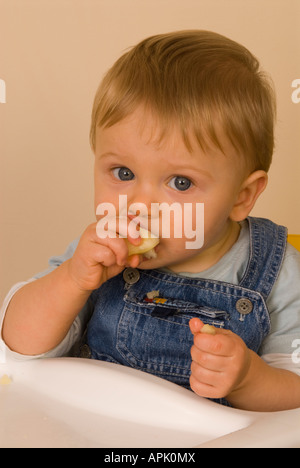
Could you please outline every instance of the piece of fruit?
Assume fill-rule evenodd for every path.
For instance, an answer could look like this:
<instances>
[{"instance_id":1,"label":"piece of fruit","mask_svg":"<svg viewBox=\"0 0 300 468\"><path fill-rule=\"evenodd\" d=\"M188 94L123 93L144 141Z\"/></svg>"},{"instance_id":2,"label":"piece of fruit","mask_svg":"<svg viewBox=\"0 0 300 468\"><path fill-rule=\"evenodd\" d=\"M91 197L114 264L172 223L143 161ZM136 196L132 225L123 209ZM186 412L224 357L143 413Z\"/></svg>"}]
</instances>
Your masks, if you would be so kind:
<instances>
[{"instance_id":1,"label":"piece of fruit","mask_svg":"<svg viewBox=\"0 0 300 468\"><path fill-rule=\"evenodd\" d=\"M148 258L156 258L156 253L154 249L159 243L159 238L155 237L148 231L146 229L140 228L139 232L142 239L142 240L141 244L137 246L132 244L126 239L125 240L127 244L128 250L128 255L131 256L136 254L143 255Z\"/></svg>"},{"instance_id":2,"label":"piece of fruit","mask_svg":"<svg viewBox=\"0 0 300 468\"><path fill-rule=\"evenodd\" d=\"M216 334L216 330L215 327L214 327L210 325L206 324L202 327L201 332L201 333L205 333L207 334L214 335Z\"/></svg>"}]
</instances>

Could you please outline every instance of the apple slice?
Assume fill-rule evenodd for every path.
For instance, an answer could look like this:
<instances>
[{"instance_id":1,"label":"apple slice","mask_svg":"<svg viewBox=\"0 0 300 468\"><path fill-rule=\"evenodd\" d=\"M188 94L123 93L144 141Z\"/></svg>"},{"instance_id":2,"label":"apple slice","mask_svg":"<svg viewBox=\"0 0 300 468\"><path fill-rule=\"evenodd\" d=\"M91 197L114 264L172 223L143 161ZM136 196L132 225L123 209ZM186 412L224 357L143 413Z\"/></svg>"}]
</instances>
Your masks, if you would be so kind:
<instances>
[{"instance_id":1,"label":"apple slice","mask_svg":"<svg viewBox=\"0 0 300 468\"><path fill-rule=\"evenodd\" d=\"M209 334L212 335L216 335L216 331L215 327L207 324L205 324L200 331L201 331L201 333Z\"/></svg>"},{"instance_id":2,"label":"apple slice","mask_svg":"<svg viewBox=\"0 0 300 468\"><path fill-rule=\"evenodd\" d=\"M154 249L159 243L159 238L154 236L153 235L152 233L140 227L139 234L140 232L140 236L142 239L142 241L140 245L136 246L132 244L126 239L125 240L127 244L128 250L128 255L131 256L137 254L141 255L142 253L147 258L156 258L156 253Z\"/></svg>"}]
</instances>

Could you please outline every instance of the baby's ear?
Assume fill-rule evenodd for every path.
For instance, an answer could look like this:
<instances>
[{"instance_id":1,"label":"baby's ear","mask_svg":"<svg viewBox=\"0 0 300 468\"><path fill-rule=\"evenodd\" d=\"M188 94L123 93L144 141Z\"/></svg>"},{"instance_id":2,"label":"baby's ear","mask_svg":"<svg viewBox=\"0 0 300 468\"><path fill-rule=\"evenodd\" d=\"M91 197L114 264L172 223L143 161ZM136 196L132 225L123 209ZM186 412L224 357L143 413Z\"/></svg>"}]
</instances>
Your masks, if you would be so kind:
<instances>
[{"instance_id":1,"label":"baby's ear","mask_svg":"<svg viewBox=\"0 0 300 468\"><path fill-rule=\"evenodd\" d=\"M233 221L241 221L247 217L251 211L260 195L265 189L267 185L268 181L268 176L266 172L262 170L258 170L250 174L245 180L242 185L240 190L235 204L231 212L230 217Z\"/></svg>"}]
</instances>

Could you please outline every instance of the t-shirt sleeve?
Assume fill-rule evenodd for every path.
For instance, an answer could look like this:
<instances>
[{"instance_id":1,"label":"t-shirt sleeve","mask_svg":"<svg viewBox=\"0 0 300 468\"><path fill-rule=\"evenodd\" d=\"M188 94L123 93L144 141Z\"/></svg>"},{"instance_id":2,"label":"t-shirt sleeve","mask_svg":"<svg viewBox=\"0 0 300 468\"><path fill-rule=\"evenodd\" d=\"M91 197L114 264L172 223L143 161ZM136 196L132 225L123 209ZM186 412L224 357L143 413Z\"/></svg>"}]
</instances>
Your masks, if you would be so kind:
<instances>
[{"instance_id":1,"label":"t-shirt sleeve","mask_svg":"<svg viewBox=\"0 0 300 468\"><path fill-rule=\"evenodd\" d=\"M264 340L260 349L259 354L274 367L283 367L296 372L300 374L300 354L297 359L296 353L300 343L300 253L288 243L285 256L279 276L268 299L267 304L270 313L271 327L270 333ZM283 361L287 362L283 366Z\"/></svg>"},{"instance_id":2,"label":"t-shirt sleeve","mask_svg":"<svg viewBox=\"0 0 300 468\"><path fill-rule=\"evenodd\" d=\"M25 285L44 276L52 271L68 259L72 257L78 243L78 240L71 243L63 255L54 257L49 260L49 268L43 272L39 273L27 281L18 283L11 288L6 297L0 310L0 363L6 362L9 360L20 361L43 358L48 358L68 356L78 341L80 340L86 326L87 321L91 313L91 302L87 300L87 302L72 324L65 338L53 349L44 354L36 355L25 355L14 352L7 346L2 337L2 327L6 311L11 300L16 292Z\"/></svg>"}]
</instances>

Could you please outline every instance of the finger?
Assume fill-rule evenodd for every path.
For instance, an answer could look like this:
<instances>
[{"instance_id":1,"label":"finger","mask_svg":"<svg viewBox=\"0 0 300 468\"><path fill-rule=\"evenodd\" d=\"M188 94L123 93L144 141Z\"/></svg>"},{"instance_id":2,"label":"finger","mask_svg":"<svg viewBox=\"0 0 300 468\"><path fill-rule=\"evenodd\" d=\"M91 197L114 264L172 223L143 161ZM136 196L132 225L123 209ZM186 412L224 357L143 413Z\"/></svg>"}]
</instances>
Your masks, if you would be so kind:
<instances>
[{"instance_id":1,"label":"finger","mask_svg":"<svg viewBox=\"0 0 300 468\"><path fill-rule=\"evenodd\" d=\"M204 326L204 323L198 318L192 318L189 323L190 329L193 335L200 332L202 327Z\"/></svg>"},{"instance_id":2,"label":"finger","mask_svg":"<svg viewBox=\"0 0 300 468\"><path fill-rule=\"evenodd\" d=\"M140 228L138 224L129 219L128 217L123 216L117 218L117 232L119 236L128 239L128 241L134 245L138 245L140 244L142 240L139 231Z\"/></svg>"},{"instance_id":3,"label":"finger","mask_svg":"<svg viewBox=\"0 0 300 468\"><path fill-rule=\"evenodd\" d=\"M99 263L105 267L109 267L116 264L117 263L115 254L114 253L109 247L103 245L99 246L95 244L92 249L92 255L93 261Z\"/></svg>"},{"instance_id":4,"label":"finger","mask_svg":"<svg viewBox=\"0 0 300 468\"><path fill-rule=\"evenodd\" d=\"M216 356L209 353L201 351L194 345L193 345L191 349L191 354L192 362L193 362L205 368L212 370L214 370L215 367L213 363L214 357Z\"/></svg>"},{"instance_id":5,"label":"finger","mask_svg":"<svg viewBox=\"0 0 300 468\"><path fill-rule=\"evenodd\" d=\"M193 374L191 374L190 379L190 386L193 391L198 395L205 398L221 398L225 395L221 395L217 388L215 386L205 383L202 382L196 379Z\"/></svg>"},{"instance_id":6,"label":"finger","mask_svg":"<svg viewBox=\"0 0 300 468\"><path fill-rule=\"evenodd\" d=\"M195 334L201 332L199 333L204 333L213 335L217 334L217 330L219 330L213 326L208 324L204 324L201 320L197 318L194 318L190 320L190 328L192 333Z\"/></svg>"},{"instance_id":7,"label":"finger","mask_svg":"<svg viewBox=\"0 0 300 468\"><path fill-rule=\"evenodd\" d=\"M199 381L206 384L215 386L219 385L220 379L221 374L222 376L222 372L218 370L212 370L201 366L194 362L192 362L191 367L191 374Z\"/></svg>"},{"instance_id":8,"label":"finger","mask_svg":"<svg viewBox=\"0 0 300 468\"><path fill-rule=\"evenodd\" d=\"M201 367L211 371L218 372L222 371L226 365L225 359L227 359L227 357L225 357L201 351L194 345L193 347L192 345L191 352L192 362Z\"/></svg>"},{"instance_id":9,"label":"finger","mask_svg":"<svg viewBox=\"0 0 300 468\"><path fill-rule=\"evenodd\" d=\"M101 251L99 246L105 247L111 250L115 257L115 262L120 266L125 266L127 259L128 253L128 249L126 245L125 240L119 237L115 236L111 236L109 235L100 239L97 233L91 240L92 240L94 244L99 250L99 256ZM103 262L98 262L101 263ZM109 265L104 265L107 266Z\"/></svg>"},{"instance_id":10,"label":"finger","mask_svg":"<svg viewBox=\"0 0 300 468\"><path fill-rule=\"evenodd\" d=\"M137 268L139 265L143 260L142 256L140 255L135 254L127 258L126 266L130 266L132 268Z\"/></svg>"},{"instance_id":11,"label":"finger","mask_svg":"<svg viewBox=\"0 0 300 468\"><path fill-rule=\"evenodd\" d=\"M137 228L130 227L130 220L126 217L112 217L107 220L105 217L105 222L104 224L100 218L96 224L96 233L97 237L96 241L103 243L102 241L109 239L114 239L119 238L128 239L131 244L138 246L141 242L141 238L138 229L139 229L137 225L133 225ZM112 222L108 221L112 218Z\"/></svg>"},{"instance_id":12,"label":"finger","mask_svg":"<svg viewBox=\"0 0 300 468\"><path fill-rule=\"evenodd\" d=\"M200 351L212 354L214 355L228 357L232 355L232 351L234 347L233 341L230 335L219 333L215 335L211 335L198 333L194 337L194 344Z\"/></svg>"}]
</instances>

